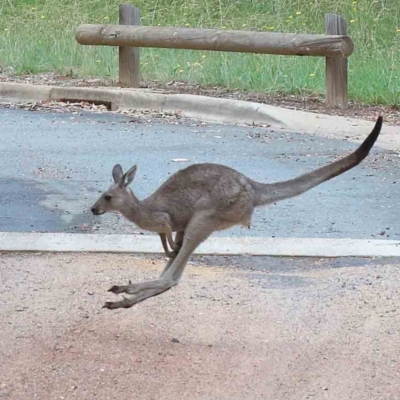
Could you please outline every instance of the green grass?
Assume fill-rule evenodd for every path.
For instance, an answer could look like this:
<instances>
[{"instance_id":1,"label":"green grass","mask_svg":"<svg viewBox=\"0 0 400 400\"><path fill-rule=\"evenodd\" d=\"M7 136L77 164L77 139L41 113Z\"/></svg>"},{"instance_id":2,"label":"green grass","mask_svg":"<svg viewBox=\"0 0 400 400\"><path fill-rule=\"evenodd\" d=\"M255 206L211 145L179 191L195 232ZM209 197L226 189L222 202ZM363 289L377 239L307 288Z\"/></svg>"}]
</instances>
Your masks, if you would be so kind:
<instances>
[{"instance_id":1,"label":"green grass","mask_svg":"<svg viewBox=\"0 0 400 400\"><path fill-rule=\"evenodd\" d=\"M324 13L331 12L342 14L349 22L349 34L355 42L355 52L349 57L349 89L351 98L367 103L391 104L396 105L400 103L400 6L397 0L336 0L160 0L137 0L134 4L141 9L143 25L156 25L183 26L246 30L250 29L283 32L324 33ZM75 28L82 23L118 23L118 0L1 0L0 13L0 67L13 67L17 74L56 71L64 74L71 70L78 76L102 76L116 78L118 65L117 47L79 46L74 39ZM296 57L159 49L141 49L141 70L143 79L166 81L173 79L199 83L204 86L219 85L233 89L252 90L263 92L308 93L322 94L324 90L324 59L320 57Z\"/></svg>"}]
</instances>

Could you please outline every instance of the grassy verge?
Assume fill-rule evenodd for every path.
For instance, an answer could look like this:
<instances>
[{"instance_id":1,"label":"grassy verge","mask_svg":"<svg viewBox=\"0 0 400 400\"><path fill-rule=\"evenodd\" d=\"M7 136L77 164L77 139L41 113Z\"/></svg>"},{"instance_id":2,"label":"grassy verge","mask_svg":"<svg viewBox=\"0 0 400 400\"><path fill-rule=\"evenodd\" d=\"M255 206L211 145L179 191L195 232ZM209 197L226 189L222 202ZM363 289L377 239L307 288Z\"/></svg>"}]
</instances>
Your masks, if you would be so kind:
<instances>
[{"instance_id":1,"label":"grassy verge","mask_svg":"<svg viewBox=\"0 0 400 400\"><path fill-rule=\"evenodd\" d=\"M397 0L336 0L165 0L137 0L134 4L141 9L143 25L159 25L207 27L226 29L251 29L286 32L324 33L324 13L329 12L339 13L349 20L349 34L355 42L355 51L349 60L350 70L349 75L350 97L367 103L400 104L400 7ZM118 23L118 0L2 0L0 11L0 67L12 67L15 73L33 73L51 71L66 73L72 72L81 76L104 76L117 77L117 48L81 46L74 41L74 30L81 23ZM222 53L176 50L142 49L141 66L144 79L166 81L173 79L195 82L205 85L218 85L246 90L293 93L305 92L324 93L324 59L311 57L268 56L234 53Z\"/></svg>"}]
</instances>

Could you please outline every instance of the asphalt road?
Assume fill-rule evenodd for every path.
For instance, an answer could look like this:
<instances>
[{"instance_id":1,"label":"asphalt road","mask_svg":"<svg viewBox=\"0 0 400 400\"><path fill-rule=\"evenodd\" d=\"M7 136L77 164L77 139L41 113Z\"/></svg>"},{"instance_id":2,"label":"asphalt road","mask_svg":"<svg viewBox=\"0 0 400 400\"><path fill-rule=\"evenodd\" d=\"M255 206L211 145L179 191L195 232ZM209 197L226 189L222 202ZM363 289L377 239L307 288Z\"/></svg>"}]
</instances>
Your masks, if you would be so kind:
<instances>
[{"instance_id":1,"label":"asphalt road","mask_svg":"<svg viewBox=\"0 0 400 400\"><path fill-rule=\"evenodd\" d=\"M10 231L131 233L140 232L132 224L115 215L92 217L87 210L102 190L106 189L111 182L111 169L117 162L126 168L138 163L138 171L133 188L139 198L147 196L173 172L191 163L212 162L228 165L257 180L268 182L291 178L327 163L357 147L354 143L289 132L275 132L266 128L223 126L190 122L183 124L152 122L110 113L97 114L88 112L72 113L39 112L16 109L0 108L1 129L0 190L0 231ZM400 195L400 159L397 155L375 148L369 158L355 169L300 196L256 211L251 229L235 228L217 234L226 236L305 237L338 238L400 238L400 213L398 202ZM186 158L189 162L173 162L178 158Z\"/></svg>"}]
</instances>

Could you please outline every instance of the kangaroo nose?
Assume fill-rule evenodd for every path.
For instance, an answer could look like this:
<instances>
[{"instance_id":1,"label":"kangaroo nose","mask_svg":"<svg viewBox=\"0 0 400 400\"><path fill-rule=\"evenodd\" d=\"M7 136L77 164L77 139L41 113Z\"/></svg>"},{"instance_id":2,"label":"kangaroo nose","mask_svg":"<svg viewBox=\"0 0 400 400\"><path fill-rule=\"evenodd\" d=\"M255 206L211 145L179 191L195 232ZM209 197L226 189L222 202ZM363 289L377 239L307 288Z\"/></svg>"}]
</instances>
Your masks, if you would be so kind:
<instances>
[{"instance_id":1,"label":"kangaroo nose","mask_svg":"<svg viewBox=\"0 0 400 400\"><path fill-rule=\"evenodd\" d=\"M94 214L96 214L96 209L93 205L93 207L91 207L91 212Z\"/></svg>"}]
</instances>

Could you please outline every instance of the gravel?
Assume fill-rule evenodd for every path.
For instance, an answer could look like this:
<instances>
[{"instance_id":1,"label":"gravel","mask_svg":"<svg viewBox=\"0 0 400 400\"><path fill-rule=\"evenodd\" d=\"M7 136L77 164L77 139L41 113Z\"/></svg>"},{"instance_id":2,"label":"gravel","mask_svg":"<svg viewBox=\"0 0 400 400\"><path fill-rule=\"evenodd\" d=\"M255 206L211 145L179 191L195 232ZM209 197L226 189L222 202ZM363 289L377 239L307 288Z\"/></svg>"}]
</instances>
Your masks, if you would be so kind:
<instances>
[{"instance_id":1,"label":"gravel","mask_svg":"<svg viewBox=\"0 0 400 400\"><path fill-rule=\"evenodd\" d=\"M162 295L148 300L131 309L112 312L100 308L105 301L116 297L106 290L113 284L154 279L166 261L162 258L107 254L53 254L3 253L0 258L2 338L0 342L0 398L9 399L196 399L366 399L399 399L400 351L398 336L400 325L400 259L292 259L257 257L195 257L187 268L180 285Z\"/></svg>"}]
</instances>

